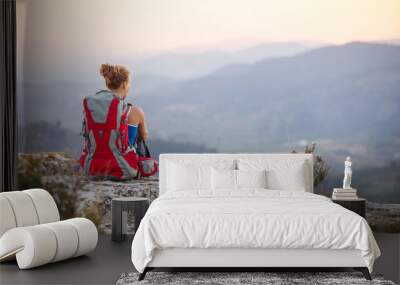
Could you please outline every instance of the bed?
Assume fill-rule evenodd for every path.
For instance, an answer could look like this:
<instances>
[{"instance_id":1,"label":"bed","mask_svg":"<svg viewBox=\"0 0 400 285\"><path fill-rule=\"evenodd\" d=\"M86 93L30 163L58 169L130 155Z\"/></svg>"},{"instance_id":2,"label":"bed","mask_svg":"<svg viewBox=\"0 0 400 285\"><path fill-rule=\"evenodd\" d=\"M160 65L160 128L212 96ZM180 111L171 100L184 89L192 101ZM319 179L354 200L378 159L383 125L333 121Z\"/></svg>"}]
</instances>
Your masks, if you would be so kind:
<instances>
[{"instance_id":1,"label":"bed","mask_svg":"<svg viewBox=\"0 0 400 285\"><path fill-rule=\"evenodd\" d=\"M370 280L374 261L379 256L380 252L368 223L360 216L334 203L330 199L320 195L313 194L313 156L309 154L161 154L160 159L159 187L160 195L151 205L136 232L132 245L132 261L136 269L141 273L138 279L143 279L147 271L155 268L212 267L236 268L243 271L247 268L294 267L351 267L362 271L366 278Z\"/></svg>"}]
</instances>

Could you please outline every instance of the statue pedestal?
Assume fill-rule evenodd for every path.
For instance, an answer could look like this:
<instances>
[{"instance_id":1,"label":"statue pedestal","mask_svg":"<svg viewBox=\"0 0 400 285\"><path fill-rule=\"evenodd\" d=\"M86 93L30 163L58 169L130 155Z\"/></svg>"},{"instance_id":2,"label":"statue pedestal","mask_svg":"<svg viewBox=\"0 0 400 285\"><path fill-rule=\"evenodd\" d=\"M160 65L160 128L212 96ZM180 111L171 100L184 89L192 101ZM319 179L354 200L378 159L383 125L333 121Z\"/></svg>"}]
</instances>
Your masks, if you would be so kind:
<instances>
[{"instance_id":1,"label":"statue pedestal","mask_svg":"<svg viewBox=\"0 0 400 285\"><path fill-rule=\"evenodd\" d=\"M334 188L332 195L332 199L335 200L353 200L358 199L357 193L357 189L353 188L349 189L338 188Z\"/></svg>"},{"instance_id":2,"label":"statue pedestal","mask_svg":"<svg viewBox=\"0 0 400 285\"><path fill-rule=\"evenodd\" d=\"M348 189L344 188L334 188L334 192L353 192L357 193L357 189L355 188L346 188Z\"/></svg>"}]
</instances>

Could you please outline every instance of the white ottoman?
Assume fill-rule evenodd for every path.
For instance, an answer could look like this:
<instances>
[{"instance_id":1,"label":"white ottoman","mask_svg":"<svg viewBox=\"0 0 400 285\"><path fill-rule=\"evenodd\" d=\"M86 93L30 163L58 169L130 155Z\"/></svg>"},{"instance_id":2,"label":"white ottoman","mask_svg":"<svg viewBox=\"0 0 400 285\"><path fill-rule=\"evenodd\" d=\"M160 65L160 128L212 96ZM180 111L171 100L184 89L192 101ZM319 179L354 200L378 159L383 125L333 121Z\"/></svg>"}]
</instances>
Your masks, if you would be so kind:
<instances>
[{"instance_id":1,"label":"white ottoman","mask_svg":"<svg viewBox=\"0 0 400 285\"><path fill-rule=\"evenodd\" d=\"M98 233L96 227L90 220L83 218L77 218L61 221L59 221L59 214L54 201L47 191L40 189L33 189L24 191L6 192L0 193L0 261L10 260L16 258L18 265L20 269L26 269L78 256L83 255L95 249L98 239Z\"/></svg>"}]
</instances>

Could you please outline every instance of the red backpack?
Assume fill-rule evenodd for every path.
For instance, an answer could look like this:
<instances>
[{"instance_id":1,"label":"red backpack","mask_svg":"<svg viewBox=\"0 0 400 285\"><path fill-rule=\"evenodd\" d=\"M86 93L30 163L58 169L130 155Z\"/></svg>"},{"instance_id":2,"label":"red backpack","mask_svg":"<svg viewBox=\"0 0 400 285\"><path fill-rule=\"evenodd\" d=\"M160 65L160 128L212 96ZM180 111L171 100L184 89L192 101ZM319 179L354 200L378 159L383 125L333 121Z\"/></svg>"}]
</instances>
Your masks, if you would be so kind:
<instances>
[{"instance_id":1,"label":"red backpack","mask_svg":"<svg viewBox=\"0 0 400 285\"><path fill-rule=\"evenodd\" d=\"M128 137L128 129L127 118L130 110L130 106L111 92L103 90L87 97L83 100L84 114L84 118L82 130L84 141L83 151L80 160L80 165L88 176L122 180L136 178L140 176L139 163L139 159L134 148L129 148Z\"/></svg>"}]
</instances>

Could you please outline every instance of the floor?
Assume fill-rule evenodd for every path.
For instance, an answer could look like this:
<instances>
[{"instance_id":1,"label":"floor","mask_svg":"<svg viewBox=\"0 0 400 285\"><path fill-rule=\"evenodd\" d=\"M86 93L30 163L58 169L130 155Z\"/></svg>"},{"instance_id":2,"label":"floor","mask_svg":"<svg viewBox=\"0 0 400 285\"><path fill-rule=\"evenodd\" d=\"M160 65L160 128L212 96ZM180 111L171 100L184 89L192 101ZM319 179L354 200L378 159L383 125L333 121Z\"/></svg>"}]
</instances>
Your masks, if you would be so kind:
<instances>
[{"instance_id":1,"label":"floor","mask_svg":"<svg viewBox=\"0 0 400 285\"><path fill-rule=\"evenodd\" d=\"M122 273L135 271L130 259L130 249L132 237L123 242L118 243L112 242L109 235L100 235L97 249L89 255L76 258L28 270L19 270L17 266L16 262L11 262L0 264L0 285L19 284L115 284L119 277ZM375 234L376 239L382 251L382 257L377 260L375 266L375 272L383 274L385 278L393 281L399 284L400 270L400 234ZM333 269L333 271L342 271L338 270Z\"/></svg>"},{"instance_id":2,"label":"floor","mask_svg":"<svg viewBox=\"0 0 400 285\"><path fill-rule=\"evenodd\" d=\"M397 284L400 284L400 233L396 234L384 233L374 233L375 238L378 244L381 251L381 256L376 261L374 265L374 271L375 271L383 275L387 279L391 280Z\"/></svg>"},{"instance_id":3,"label":"floor","mask_svg":"<svg viewBox=\"0 0 400 285\"><path fill-rule=\"evenodd\" d=\"M68 260L59 262L36 268L27 270L19 270L17 266L16 262L0 263L0 285L19 284L111 284L115 284L122 273L135 271L130 259L131 238L119 243L112 242L109 235L99 235L99 241L96 250L87 256L83 256Z\"/></svg>"}]
</instances>

